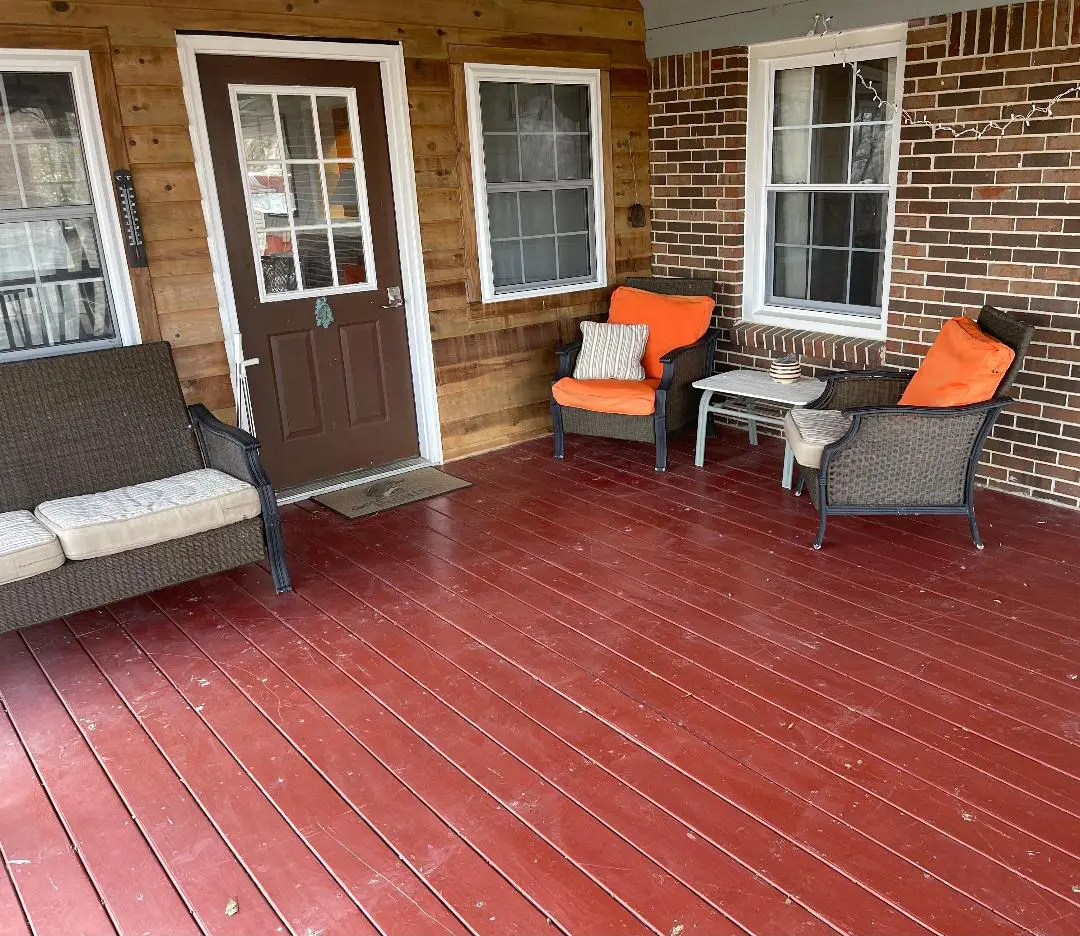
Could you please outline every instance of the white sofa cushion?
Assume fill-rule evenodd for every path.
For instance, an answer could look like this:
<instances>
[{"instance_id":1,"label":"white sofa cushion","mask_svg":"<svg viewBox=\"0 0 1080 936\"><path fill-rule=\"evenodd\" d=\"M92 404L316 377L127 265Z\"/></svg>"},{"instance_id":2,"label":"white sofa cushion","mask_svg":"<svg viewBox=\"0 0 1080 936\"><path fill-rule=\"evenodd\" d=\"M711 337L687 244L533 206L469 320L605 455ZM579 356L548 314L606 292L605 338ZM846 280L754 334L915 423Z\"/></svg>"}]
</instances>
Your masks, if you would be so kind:
<instances>
[{"instance_id":1,"label":"white sofa cushion","mask_svg":"<svg viewBox=\"0 0 1080 936\"><path fill-rule=\"evenodd\" d=\"M784 430L787 443L791 447L795 460L801 467L819 469L825 447L837 441L845 435L851 426L853 418L837 410L829 410L805 409L797 407L789 411L784 420Z\"/></svg>"},{"instance_id":2,"label":"white sofa cushion","mask_svg":"<svg viewBox=\"0 0 1080 936\"><path fill-rule=\"evenodd\" d=\"M261 511L257 489L215 469L201 469L174 476L105 492L49 501L38 506L34 514L41 523L56 535L67 558L77 560L105 556L188 536L256 517Z\"/></svg>"},{"instance_id":3,"label":"white sofa cushion","mask_svg":"<svg viewBox=\"0 0 1080 936\"><path fill-rule=\"evenodd\" d=\"M0 513L0 585L16 581L55 569L64 563L65 557L56 535L40 523L29 510Z\"/></svg>"}]
</instances>

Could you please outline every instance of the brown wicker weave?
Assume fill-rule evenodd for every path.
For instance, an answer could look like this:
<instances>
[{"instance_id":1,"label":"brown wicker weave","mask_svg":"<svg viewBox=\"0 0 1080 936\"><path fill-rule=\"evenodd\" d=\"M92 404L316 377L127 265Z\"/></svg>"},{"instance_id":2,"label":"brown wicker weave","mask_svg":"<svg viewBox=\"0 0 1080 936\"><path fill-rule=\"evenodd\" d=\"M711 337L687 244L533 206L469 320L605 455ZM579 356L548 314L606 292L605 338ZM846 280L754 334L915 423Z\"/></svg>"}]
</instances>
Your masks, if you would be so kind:
<instances>
[{"instance_id":1,"label":"brown wicker weave","mask_svg":"<svg viewBox=\"0 0 1080 936\"><path fill-rule=\"evenodd\" d=\"M193 536L105 557L68 562L53 571L0 586L0 632L69 614L254 561L268 559L279 591L292 588L285 564L276 498L258 459L258 442L246 433L218 421L204 406L185 407L168 343L159 343L31 360L0 365L0 511L31 510L45 500L114 489L210 466L254 485L259 491L263 517Z\"/></svg>"},{"instance_id":2,"label":"brown wicker weave","mask_svg":"<svg viewBox=\"0 0 1080 936\"><path fill-rule=\"evenodd\" d=\"M995 307L983 307L977 322L982 330L1013 348L1016 355L993 400L967 406L934 408L896 405L913 374L894 371L840 373L828 377L825 392L808 408L845 410L854 420L844 437L824 448L820 470L801 467L797 495L805 485L819 514L819 526L813 548L822 546L828 516L839 514L966 514L974 544L983 549L974 512L974 479L982 447L1000 411L1013 401L1006 394L1019 372L1035 329Z\"/></svg>"},{"instance_id":3,"label":"brown wicker weave","mask_svg":"<svg viewBox=\"0 0 1080 936\"><path fill-rule=\"evenodd\" d=\"M562 459L565 453L565 433L571 433L656 444L656 471L665 471L667 464L667 435L695 420L700 392L693 389L693 382L710 375L718 333L711 329L698 342L672 351L663 357L664 371L657 391L654 415L634 416L601 413L560 405L553 398L551 403L554 434L554 457ZM712 296L715 286L713 280L648 277L627 279L626 285L658 294L692 296ZM556 349L558 360L556 380L572 375L581 345L579 341Z\"/></svg>"}]
</instances>

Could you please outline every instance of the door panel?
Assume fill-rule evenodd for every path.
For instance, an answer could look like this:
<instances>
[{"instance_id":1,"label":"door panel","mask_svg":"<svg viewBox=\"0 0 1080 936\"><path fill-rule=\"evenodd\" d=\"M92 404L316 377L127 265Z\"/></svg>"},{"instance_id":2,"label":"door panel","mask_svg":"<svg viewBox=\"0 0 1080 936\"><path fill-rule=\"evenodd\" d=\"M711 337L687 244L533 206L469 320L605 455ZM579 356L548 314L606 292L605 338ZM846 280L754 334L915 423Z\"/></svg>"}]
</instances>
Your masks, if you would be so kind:
<instances>
[{"instance_id":1,"label":"door panel","mask_svg":"<svg viewBox=\"0 0 1080 936\"><path fill-rule=\"evenodd\" d=\"M385 422L388 418L383 365L383 353L379 321L352 324L339 330L350 420L350 425L356 426L362 423Z\"/></svg>"},{"instance_id":2,"label":"door panel","mask_svg":"<svg viewBox=\"0 0 1080 936\"><path fill-rule=\"evenodd\" d=\"M389 300L388 288L401 289L401 271L380 70L377 63L203 55L197 59L226 245L245 356L262 362L248 370L255 428L263 446L264 461L276 488L286 487L419 454L405 308Z\"/></svg>"}]
</instances>

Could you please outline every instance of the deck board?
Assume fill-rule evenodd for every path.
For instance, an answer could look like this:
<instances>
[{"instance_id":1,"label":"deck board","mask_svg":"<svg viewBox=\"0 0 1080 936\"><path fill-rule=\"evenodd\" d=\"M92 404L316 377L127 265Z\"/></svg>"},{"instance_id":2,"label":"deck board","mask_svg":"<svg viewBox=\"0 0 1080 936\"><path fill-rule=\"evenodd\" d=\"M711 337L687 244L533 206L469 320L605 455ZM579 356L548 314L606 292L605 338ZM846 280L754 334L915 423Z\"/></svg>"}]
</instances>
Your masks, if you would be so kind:
<instances>
[{"instance_id":1,"label":"deck board","mask_svg":"<svg viewBox=\"0 0 1080 936\"><path fill-rule=\"evenodd\" d=\"M709 444L705 470L694 469L691 438L675 439L668 473L656 474L648 446L571 438L565 462L554 462L543 439L453 465L474 487L355 522L308 503L283 511L296 592L276 596L267 570L253 566L0 638L0 936L195 936L425 936L460 935L851 936L1071 936L1080 931L1080 647L1074 609L1080 599L1080 515L984 491L977 500L987 551L976 554L956 518L835 518L820 554L807 548L816 524L809 503L779 489L779 447L725 430Z\"/></svg>"}]
</instances>

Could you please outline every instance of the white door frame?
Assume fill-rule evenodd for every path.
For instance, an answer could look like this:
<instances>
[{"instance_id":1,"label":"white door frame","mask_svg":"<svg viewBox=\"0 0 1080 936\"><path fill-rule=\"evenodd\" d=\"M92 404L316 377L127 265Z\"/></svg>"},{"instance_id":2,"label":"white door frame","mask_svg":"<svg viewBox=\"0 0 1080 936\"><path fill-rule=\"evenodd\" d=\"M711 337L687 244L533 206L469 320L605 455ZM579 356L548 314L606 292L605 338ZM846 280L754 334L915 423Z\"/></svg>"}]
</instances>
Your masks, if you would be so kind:
<instances>
[{"instance_id":1,"label":"white door frame","mask_svg":"<svg viewBox=\"0 0 1080 936\"><path fill-rule=\"evenodd\" d=\"M390 158L420 454L430 464L442 464L443 454L419 218L403 49L400 45L318 40L273 39L223 35L177 35L178 54L213 269L213 274L232 378L233 389L241 425L250 420L250 412L244 409L244 358L204 110L196 60L197 54L210 54L378 62L381 73Z\"/></svg>"}]
</instances>

